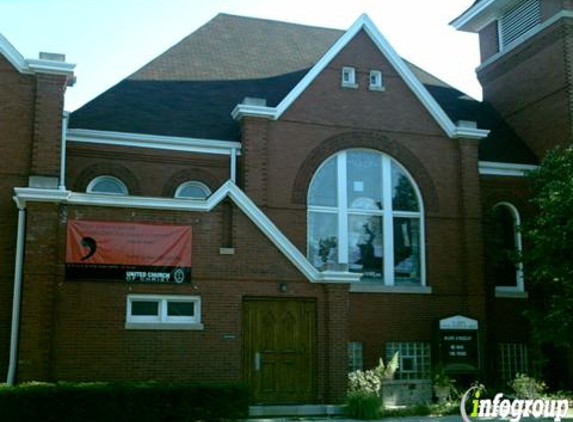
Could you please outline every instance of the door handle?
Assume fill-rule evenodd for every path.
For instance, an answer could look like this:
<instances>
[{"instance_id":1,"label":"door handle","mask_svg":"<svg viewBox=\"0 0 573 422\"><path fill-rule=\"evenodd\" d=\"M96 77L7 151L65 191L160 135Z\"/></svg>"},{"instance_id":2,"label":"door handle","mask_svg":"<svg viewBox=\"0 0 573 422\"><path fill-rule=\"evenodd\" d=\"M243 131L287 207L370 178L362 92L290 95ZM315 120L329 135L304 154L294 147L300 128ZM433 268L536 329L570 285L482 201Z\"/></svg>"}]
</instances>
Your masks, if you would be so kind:
<instances>
[{"instance_id":1,"label":"door handle","mask_svg":"<svg viewBox=\"0 0 573 422\"><path fill-rule=\"evenodd\" d=\"M261 354L258 352L256 352L254 357L254 361L255 371L260 371L261 369Z\"/></svg>"}]
</instances>

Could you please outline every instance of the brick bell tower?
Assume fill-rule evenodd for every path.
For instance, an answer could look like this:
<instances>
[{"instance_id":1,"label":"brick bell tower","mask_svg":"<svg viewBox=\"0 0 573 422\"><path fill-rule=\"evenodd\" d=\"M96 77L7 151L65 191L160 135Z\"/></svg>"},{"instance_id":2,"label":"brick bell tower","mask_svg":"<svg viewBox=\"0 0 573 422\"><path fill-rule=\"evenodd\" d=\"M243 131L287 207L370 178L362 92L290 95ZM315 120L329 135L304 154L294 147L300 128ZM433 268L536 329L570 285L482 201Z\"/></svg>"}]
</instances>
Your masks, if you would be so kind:
<instances>
[{"instance_id":1,"label":"brick bell tower","mask_svg":"<svg viewBox=\"0 0 573 422\"><path fill-rule=\"evenodd\" d=\"M558 144L569 143L573 138L573 0L478 0L451 23L456 29L479 34L481 62L476 72L483 89L484 101L490 102L538 157L543 157L547 150Z\"/></svg>"}]
</instances>

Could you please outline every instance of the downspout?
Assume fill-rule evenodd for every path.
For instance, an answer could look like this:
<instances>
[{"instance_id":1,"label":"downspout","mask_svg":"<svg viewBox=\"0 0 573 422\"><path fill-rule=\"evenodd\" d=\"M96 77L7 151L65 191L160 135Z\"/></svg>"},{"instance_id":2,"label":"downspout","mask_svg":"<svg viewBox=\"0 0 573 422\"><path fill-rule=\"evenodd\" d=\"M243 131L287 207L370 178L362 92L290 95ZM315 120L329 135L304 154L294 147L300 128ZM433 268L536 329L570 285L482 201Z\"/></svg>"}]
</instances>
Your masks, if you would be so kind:
<instances>
[{"instance_id":1,"label":"downspout","mask_svg":"<svg viewBox=\"0 0 573 422\"><path fill-rule=\"evenodd\" d=\"M18 355L18 348L20 317L20 309L22 290L23 258L24 260L24 242L26 222L26 214L25 203L20 204L17 200L18 209L19 207L18 215L17 238L15 264L12 315L11 327L10 348L9 362L7 380L8 385L14 385L16 374Z\"/></svg>"},{"instance_id":2,"label":"downspout","mask_svg":"<svg viewBox=\"0 0 573 422\"><path fill-rule=\"evenodd\" d=\"M66 160L67 136L67 132L69 116L69 112L65 111L63 112L62 121L61 148L60 172L60 176L58 190L66 190L65 182L66 168Z\"/></svg>"}]
</instances>

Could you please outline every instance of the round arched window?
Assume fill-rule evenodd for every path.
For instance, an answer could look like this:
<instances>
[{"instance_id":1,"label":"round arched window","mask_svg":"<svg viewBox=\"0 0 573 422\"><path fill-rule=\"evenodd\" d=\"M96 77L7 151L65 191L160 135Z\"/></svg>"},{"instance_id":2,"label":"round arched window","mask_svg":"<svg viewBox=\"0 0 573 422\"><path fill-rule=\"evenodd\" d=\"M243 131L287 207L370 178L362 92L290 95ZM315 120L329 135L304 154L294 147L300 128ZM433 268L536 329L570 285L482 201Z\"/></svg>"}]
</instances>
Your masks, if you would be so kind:
<instances>
[{"instance_id":1,"label":"round arched window","mask_svg":"<svg viewBox=\"0 0 573 422\"><path fill-rule=\"evenodd\" d=\"M308 258L318 270L359 272L363 274L362 281L381 282L387 285L424 285L423 210L421 196L413 180L403 167L389 156L377 151L362 149L351 149L337 153L326 160L315 173L308 192Z\"/></svg>"},{"instance_id":2,"label":"round arched window","mask_svg":"<svg viewBox=\"0 0 573 422\"><path fill-rule=\"evenodd\" d=\"M180 185L177 189L175 193L175 198L196 199L205 199L210 196L211 192L208 186L203 183L196 181L189 181Z\"/></svg>"},{"instance_id":3,"label":"round arched window","mask_svg":"<svg viewBox=\"0 0 573 422\"><path fill-rule=\"evenodd\" d=\"M113 176L105 175L103 176L99 176L93 179L88 185L86 191L89 193L98 193L114 195L118 195L127 196L129 193L127 188L125 184L119 179Z\"/></svg>"}]
</instances>

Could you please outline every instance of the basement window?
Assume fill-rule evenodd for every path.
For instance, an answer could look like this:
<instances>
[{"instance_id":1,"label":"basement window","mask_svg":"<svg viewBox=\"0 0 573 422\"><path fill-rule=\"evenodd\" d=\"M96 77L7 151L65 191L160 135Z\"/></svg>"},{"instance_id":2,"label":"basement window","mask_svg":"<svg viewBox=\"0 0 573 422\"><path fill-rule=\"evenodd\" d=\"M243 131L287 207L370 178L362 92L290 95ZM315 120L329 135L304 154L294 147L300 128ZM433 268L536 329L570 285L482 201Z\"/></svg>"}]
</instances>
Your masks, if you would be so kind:
<instances>
[{"instance_id":1,"label":"basement window","mask_svg":"<svg viewBox=\"0 0 573 422\"><path fill-rule=\"evenodd\" d=\"M356 82L356 73L355 68L351 67L343 67L342 70L342 87L353 88L357 88L358 84Z\"/></svg>"},{"instance_id":2,"label":"basement window","mask_svg":"<svg viewBox=\"0 0 573 422\"><path fill-rule=\"evenodd\" d=\"M422 342L388 342L386 345L386 360L389 361L397 351L399 354L399 367L396 373L396 379L426 379L430 378L431 362L431 350L430 343Z\"/></svg>"},{"instance_id":3,"label":"basement window","mask_svg":"<svg viewBox=\"0 0 573 422\"><path fill-rule=\"evenodd\" d=\"M211 195L211 191L208 186L201 182L197 181L189 181L180 185L177 189L175 193L175 198L192 199L206 199Z\"/></svg>"},{"instance_id":4,"label":"basement window","mask_svg":"<svg viewBox=\"0 0 573 422\"><path fill-rule=\"evenodd\" d=\"M127 298L126 329L165 329L188 330L203 330L203 325L201 322L201 298L197 296L168 296L146 295L129 295Z\"/></svg>"},{"instance_id":5,"label":"basement window","mask_svg":"<svg viewBox=\"0 0 573 422\"><path fill-rule=\"evenodd\" d=\"M371 70L369 76L369 90L374 91L382 91L384 90L382 73L380 70Z\"/></svg>"}]
</instances>

